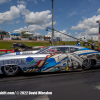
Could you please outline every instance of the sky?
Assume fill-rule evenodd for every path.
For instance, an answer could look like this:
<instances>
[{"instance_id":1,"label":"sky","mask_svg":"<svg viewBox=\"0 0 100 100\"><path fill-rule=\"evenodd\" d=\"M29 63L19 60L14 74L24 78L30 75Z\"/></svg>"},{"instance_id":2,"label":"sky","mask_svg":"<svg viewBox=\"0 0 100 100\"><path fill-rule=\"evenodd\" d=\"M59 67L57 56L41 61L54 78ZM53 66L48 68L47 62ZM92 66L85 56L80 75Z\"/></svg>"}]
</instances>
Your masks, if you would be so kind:
<instances>
[{"instance_id":1,"label":"sky","mask_svg":"<svg viewBox=\"0 0 100 100\"><path fill-rule=\"evenodd\" d=\"M50 0L0 0L0 30L2 30L8 32L14 32L18 31L20 32L24 31L28 31L34 34L35 35L51 35L51 30L46 31L46 27L48 27L52 28L52 1ZM53 3L53 21L54 29L72 36L74 37L81 38L82 36L86 36L87 38L91 38L91 36L100 34L99 33L99 27L98 23L95 22L99 20L100 20L100 0L54 0ZM56 37L60 37L64 40L62 41L67 41L69 38L57 32L54 32L54 36Z\"/></svg>"}]
</instances>

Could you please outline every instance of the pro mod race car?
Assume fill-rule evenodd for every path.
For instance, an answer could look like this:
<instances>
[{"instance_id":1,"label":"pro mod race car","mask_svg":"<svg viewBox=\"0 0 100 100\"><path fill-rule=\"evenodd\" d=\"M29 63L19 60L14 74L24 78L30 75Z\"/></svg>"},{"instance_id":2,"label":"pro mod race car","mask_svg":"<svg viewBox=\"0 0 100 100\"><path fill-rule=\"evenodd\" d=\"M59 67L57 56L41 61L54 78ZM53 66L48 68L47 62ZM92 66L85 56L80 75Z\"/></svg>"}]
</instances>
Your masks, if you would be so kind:
<instances>
[{"instance_id":1,"label":"pro mod race car","mask_svg":"<svg viewBox=\"0 0 100 100\"><path fill-rule=\"evenodd\" d=\"M33 46L35 47L29 46L31 47L24 45L26 44L20 43L13 43L13 47L10 47L14 49L15 50L12 50L0 49L0 56L4 54L13 53L13 52L26 51L33 51L35 53L44 48L46 47L40 46ZM21 49L18 49L19 48Z\"/></svg>"},{"instance_id":2,"label":"pro mod race car","mask_svg":"<svg viewBox=\"0 0 100 100\"><path fill-rule=\"evenodd\" d=\"M31 51L26 51L13 53L7 54L0 56L0 74L3 74L12 76L18 74L18 73L20 70L26 73L33 72L50 72L61 71L65 71L71 68L75 69L80 68L84 69L88 69L92 67L98 63L99 63L100 57L100 52L88 49L80 46L68 45L64 45L60 46L50 46L43 49L38 52L34 53Z\"/></svg>"}]
</instances>

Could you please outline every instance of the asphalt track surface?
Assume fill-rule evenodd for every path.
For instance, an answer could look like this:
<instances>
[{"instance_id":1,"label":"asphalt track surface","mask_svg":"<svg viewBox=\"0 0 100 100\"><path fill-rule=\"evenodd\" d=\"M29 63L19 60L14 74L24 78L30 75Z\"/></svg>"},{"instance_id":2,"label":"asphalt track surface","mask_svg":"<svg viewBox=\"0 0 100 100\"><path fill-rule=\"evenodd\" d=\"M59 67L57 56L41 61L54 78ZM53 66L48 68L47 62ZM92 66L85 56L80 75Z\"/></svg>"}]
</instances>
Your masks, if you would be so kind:
<instances>
[{"instance_id":1,"label":"asphalt track surface","mask_svg":"<svg viewBox=\"0 0 100 100\"><path fill-rule=\"evenodd\" d=\"M100 69L93 69L91 70L82 71L82 70L68 72L56 73L37 74L25 74L14 77L8 77L0 76L0 92L3 91L11 92L15 92L16 91L16 94L14 95L0 95L0 100L100 100ZM38 93L39 91L46 92L52 92L52 95L48 94L49 95L44 95L40 94L32 95L27 94L25 95L17 94L17 93L21 93L21 91L26 91L36 92Z\"/></svg>"}]
</instances>

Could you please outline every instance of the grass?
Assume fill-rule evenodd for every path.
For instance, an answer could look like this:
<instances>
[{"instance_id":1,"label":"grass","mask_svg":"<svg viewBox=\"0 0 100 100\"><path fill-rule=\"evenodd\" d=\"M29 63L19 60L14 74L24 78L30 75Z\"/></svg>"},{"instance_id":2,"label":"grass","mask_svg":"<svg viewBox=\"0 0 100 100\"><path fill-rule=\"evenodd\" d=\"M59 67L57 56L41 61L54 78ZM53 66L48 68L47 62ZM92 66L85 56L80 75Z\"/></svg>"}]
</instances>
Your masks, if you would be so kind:
<instances>
[{"instance_id":1,"label":"grass","mask_svg":"<svg viewBox=\"0 0 100 100\"><path fill-rule=\"evenodd\" d=\"M50 43L48 42L38 42L28 41L30 42L26 41L28 42L24 41L22 42L21 40L20 43L24 43L25 45L34 47L35 46L50 46ZM0 41L0 49L12 49L14 48L10 48L13 46L13 42L20 42L18 41Z\"/></svg>"},{"instance_id":2,"label":"grass","mask_svg":"<svg viewBox=\"0 0 100 100\"><path fill-rule=\"evenodd\" d=\"M14 46L13 45L13 42L20 42L25 44L25 45L34 47L35 46L46 46L44 47L50 46L50 45L49 41L26 41L14 40L6 41L2 40L1 42L0 40L0 49L14 49L10 47ZM66 45L76 45L76 41L61 41L59 42L54 42L54 45L63 45L64 42L65 44ZM79 42L81 43L81 46L83 46L83 42ZM84 47L91 48L90 46L86 46ZM95 42L96 45L98 45L98 42ZM95 47L95 49L96 49L96 48Z\"/></svg>"}]
</instances>

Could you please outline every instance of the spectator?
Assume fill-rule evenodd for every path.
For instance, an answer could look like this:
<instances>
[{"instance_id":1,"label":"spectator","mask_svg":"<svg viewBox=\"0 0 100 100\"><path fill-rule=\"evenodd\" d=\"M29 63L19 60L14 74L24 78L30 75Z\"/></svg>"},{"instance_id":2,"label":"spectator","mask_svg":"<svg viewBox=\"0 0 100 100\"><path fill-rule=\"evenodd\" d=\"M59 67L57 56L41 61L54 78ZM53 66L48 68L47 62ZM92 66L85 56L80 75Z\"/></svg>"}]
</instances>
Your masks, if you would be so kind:
<instances>
[{"instance_id":1,"label":"spectator","mask_svg":"<svg viewBox=\"0 0 100 100\"><path fill-rule=\"evenodd\" d=\"M98 49L100 52L100 43L99 41Z\"/></svg>"},{"instance_id":2,"label":"spectator","mask_svg":"<svg viewBox=\"0 0 100 100\"><path fill-rule=\"evenodd\" d=\"M62 44L65 45L65 43Z\"/></svg>"},{"instance_id":3,"label":"spectator","mask_svg":"<svg viewBox=\"0 0 100 100\"><path fill-rule=\"evenodd\" d=\"M19 52L21 51L17 48L15 48L14 52Z\"/></svg>"},{"instance_id":4,"label":"spectator","mask_svg":"<svg viewBox=\"0 0 100 100\"><path fill-rule=\"evenodd\" d=\"M91 47L94 51L95 45L94 41L92 41L92 42Z\"/></svg>"},{"instance_id":5,"label":"spectator","mask_svg":"<svg viewBox=\"0 0 100 100\"><path fill-rule=\"evenodd\" d=\"M79 41L78 40L76 46L81 46L81 45Z\"/></svg>"},{"instance_id":6,"label":"spectator","mask_svg":"<svg viewBox=\"0 0 100 100\"><path fill-rule=\"evenodd\" d=\"M1 40L3 40L3 37L1 33Z\"/></svg>"}]
</instances>

